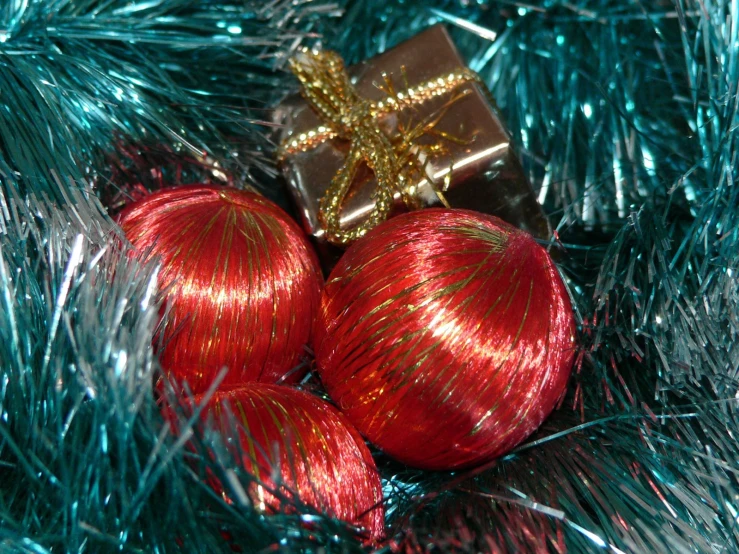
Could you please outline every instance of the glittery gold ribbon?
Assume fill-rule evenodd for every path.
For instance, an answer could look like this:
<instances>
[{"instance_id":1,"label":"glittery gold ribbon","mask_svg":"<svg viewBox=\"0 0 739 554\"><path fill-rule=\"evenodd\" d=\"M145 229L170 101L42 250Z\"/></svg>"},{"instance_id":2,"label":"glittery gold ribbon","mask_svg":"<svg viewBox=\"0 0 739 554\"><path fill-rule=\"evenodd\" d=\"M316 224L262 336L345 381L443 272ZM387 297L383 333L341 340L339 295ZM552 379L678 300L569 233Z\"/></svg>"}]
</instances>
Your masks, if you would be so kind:
<instances>
[{"instance_id":1,"label":"glittery gold ribbon","mask_svg":"<svg viewBox=\"0 0 739 554\"><path fill-rule=\"evenodd\" d=\"M361 97L352 84L340 56L336 52L303 50L289 62L291 69L301 83L303 95L320 117L324 125L288 139L280 146L280 158L309 150L333 138L348 140L351 145L345 163L335 176L321 200L319 217L328 241L335 244L345 245L357 239L388 217L395 193L399 193L407 206L412 209L420 207L417 195L418 190L411 178L412 164L407 163L408 155L417 149L417 140L438 121L438 117L429 119L404 136L401 141L392 142L381 129L379 123L380 117L407 107L416 106L432 98L441 96L468 82L480 82L478 75L466 68L425 82L400 92L394 92L390 85L387 99L377 102ZM364 163L373 171L377 185L373 197L376 205L363 222L351 229L343 230L340 224L340 210L358 169Z\"/></svg>"}]
</instances>

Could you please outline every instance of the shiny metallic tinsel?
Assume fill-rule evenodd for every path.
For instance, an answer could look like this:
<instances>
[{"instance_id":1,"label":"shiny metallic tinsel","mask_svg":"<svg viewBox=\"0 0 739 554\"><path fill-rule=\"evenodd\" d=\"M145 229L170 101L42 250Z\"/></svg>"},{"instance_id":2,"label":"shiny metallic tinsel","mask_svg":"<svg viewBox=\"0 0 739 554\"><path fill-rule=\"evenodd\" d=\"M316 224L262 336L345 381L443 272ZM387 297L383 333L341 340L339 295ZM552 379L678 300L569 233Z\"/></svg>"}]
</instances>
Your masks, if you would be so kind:
<instances>
[{"instance_id":1,"label":"shiny metallic tinsel","mask_svg":"<svg viewBox=\"0 0 739 554\"><path fill-rule=\"evenodd\" d=\"M112 228L90 187L111 195L108 161L118 142L153 145L197 158L206 153L239 182L273 174L264 107L294 84L282 70L286 57L300 44L319 41L341 52L350 64L382 50L434 22L446 20L470 66L490 84L567 254L560 257L582 327L580 363L566 404L526 447L474 475L434 475L406 470L381 459L394 540L386 548L528 551L695 552L739 551L736 461L738 354L739 199L736 190L739 0L542 0L527 2L500 0L187 1L12 0L0 6L0 178L2 197L0 336L0 545L8 550L71 550L211 551L227 549L229 541L249 551L276 544L287 550L323 543L329 550L359 548L350 529L314 515L262 519L247 506L221 504L202 483L206 465L234 488L228 495L236 499L247 476L228 473L229 457L216 433L198 437L192 453L165 432L151 395L151 374L157 370L149 348L155 317L154 268L135 268L108 243Z\"/></svg>"},{"instance_id":2,"label":"shiny metallic tinsel","mask_svg":"<svg viewBox=\"0 0 739 554\"><path fill-rule=\"evenodd\" d=\"M65 202L65 191L74 182L77 187L106 186L105 154L110 152L121 137L128 142L162 144L190 156L215 156L240 181L254 182L254 173L272 172L263 122L268 103L283 88L280 68L286 63L285 57L323 20L336 12L335 6L298 0L208 1L7 0L0 7L0 84L3 108L0 112L0 167L3 172L18 172L23 191L45 192L55 201Z\"/></svg>"}]
</instances>

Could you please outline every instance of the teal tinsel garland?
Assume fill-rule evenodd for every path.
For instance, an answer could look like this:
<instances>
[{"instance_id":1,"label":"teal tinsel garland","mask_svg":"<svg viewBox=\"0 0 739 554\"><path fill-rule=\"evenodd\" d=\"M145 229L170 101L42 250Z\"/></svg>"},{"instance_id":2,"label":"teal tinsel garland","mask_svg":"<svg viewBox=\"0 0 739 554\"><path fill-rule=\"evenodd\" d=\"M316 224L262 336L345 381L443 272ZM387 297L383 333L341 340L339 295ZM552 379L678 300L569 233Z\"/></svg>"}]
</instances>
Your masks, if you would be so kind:
<instances>
[{"instance_id":1,"label":"teal tinsel garland","mask_svg":"<svg viewBox=\"0 0 739 554\"><path fill-rule=\"evenodd\" d=\"M244 551L319 549L344 552L363 549L351 528L299 506L296 514L263 517L246 505L223 503L204 482L206 470L222 475L233 499L251 478L236 469L216 432L195 436L190 450L165 427L153 399L152 380L159 368L149 349L157 318L156 268L135 265L115 239L117 231L101 202L161 181L218 180L225 175L280 197L265 109L295 86L282 67L297 46L322 41L355 62L387 48L437 20L446 22L471 66L488 82L505 115L526 166L568 252L560 262L575 300L582 346L571 391L560 411L526 444L491 466L470 474L429 474L401 467L377 454L384 477L390 539L384 550L485 551L739 552L736 395L739 388L739 284L739 199L736 192L739 67L739 0L424 1L8 0L0 9L0 545L6 551ZM146 163L159 163L160 177L152 178Z\"/></svg>"}]
</instances>

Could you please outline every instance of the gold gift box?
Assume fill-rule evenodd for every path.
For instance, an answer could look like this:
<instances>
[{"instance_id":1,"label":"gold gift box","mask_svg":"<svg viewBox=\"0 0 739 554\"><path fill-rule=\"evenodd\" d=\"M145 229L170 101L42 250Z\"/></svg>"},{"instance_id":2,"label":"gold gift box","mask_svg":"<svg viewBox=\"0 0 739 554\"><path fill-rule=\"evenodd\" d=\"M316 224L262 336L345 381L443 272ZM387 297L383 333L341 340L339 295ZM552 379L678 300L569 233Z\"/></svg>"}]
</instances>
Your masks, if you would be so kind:
<instances>
[{"instance_id":1,"label":"gold gift box","mask_svg":"<svg viewBox=\"0 0 739 554\"><path fill-rule=\"evenodd\" d=\"M494 215L540 238L549 238L551 231L547 220L512 148L509 135L484 84L469 80L444 93L427 98L411 107L378 116L378 125L391 138L401 126L439 113L432 132L418 139L418 150L424 170L418 176L416 199L421 207L442 206L444 198L451 207L470 209ZM438 24L382 54L346 69L359 96L377 103L388 103L388 81L399 94L408 97L414 90L464 70L465 65L445 28ZM306 231L314 239L325 268L330 269L343 251L327 242L320 218L320 202L334 177L345 163L350 141L336 137L286 155L281 166ZM295 95L282 102L274 112L274 122L278 124L280 142L284 144L320 129L326 129L326 124L302 97ZM340 213L341 229L349 229L361 223L374 208L373 194L376 184L373 173L366 167L357 172L349 192L344 199ZM394 196L393 216L407 209L399 193ZM425 146L442 145L436 153L425 154Z\"/></svg>"}]
</instances>

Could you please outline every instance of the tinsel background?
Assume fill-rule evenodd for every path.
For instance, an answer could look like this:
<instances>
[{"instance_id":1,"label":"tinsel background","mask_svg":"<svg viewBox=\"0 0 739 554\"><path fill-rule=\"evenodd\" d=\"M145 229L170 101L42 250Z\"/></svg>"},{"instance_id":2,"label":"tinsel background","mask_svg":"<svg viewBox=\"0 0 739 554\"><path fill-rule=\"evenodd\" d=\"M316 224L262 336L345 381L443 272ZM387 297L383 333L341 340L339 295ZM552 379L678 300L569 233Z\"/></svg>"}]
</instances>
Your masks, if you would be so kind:
<instances>
[{"instance_id":1,"label":"tinsel background","mask_svg":"<svg viewBox=\"0 0 739 554\"><path fill-rule=\"evenodd\" d=\"M558 260L576 306L581 346L568 398L537 435L506 457L473 472L429 473L407 469L378 455L385 490L389 540L378 548L385 552L739 552L738 348L734 345L739 329L739 144L739 0L311 0L4 0L0 7L0 546L2 552L172 552L359 551L364 548L352 528L298 505L298 513L262 517L243 500L248 476L238 470L217 432L172 434L154 401L152 378L160 370L150 347L158 319L157 267L136 265L123 247L111 215L127 199L163 185L207 181L255 187L286 205L274 161L268 108L297 87L285 63L298 46L320 43L340 51L350 64L379 52L435 22L446 22L466 59L492 88L543 205L557 228ZM217 475L235 501L227 505L206 485L205 472Z\"/></svg>"}]
</instances>

